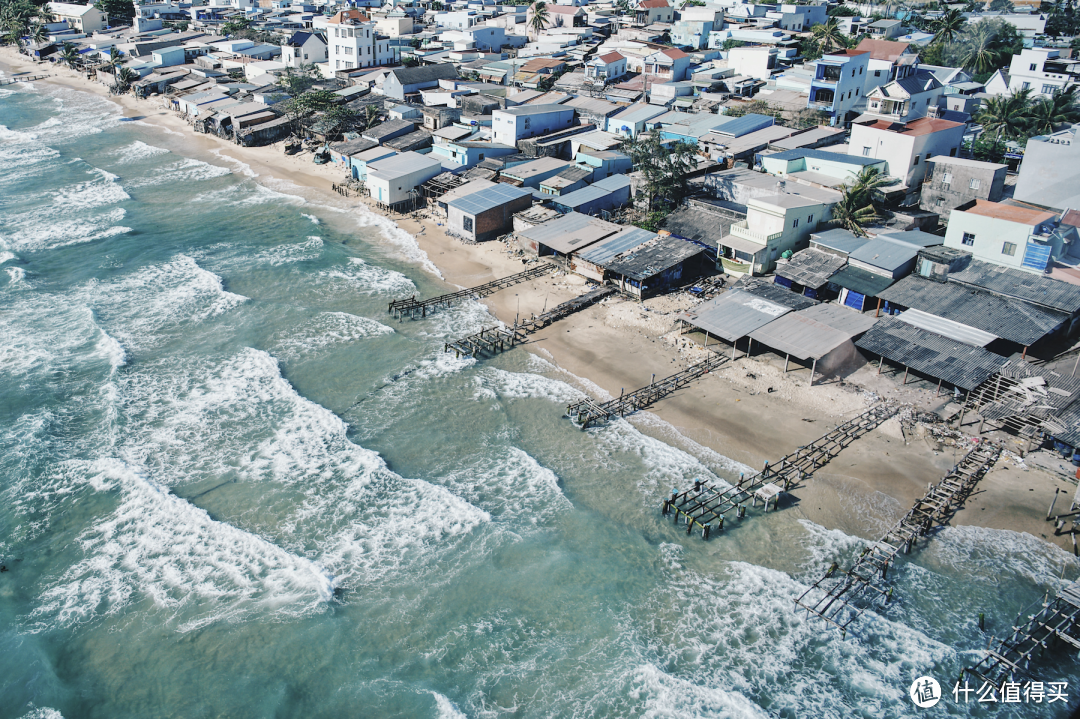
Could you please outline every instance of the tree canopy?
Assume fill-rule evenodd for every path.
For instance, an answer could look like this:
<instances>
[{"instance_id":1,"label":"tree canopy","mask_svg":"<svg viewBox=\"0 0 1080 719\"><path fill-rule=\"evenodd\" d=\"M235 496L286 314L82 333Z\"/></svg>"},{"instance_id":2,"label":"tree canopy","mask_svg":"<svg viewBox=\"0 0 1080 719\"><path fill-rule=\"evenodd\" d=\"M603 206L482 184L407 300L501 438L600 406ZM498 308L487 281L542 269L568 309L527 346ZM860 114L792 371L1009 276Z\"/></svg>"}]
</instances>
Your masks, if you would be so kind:
<instances>
[{"instance_id":1,"label":"tree canopy","mask_svg":"<svg viewBox=\"0 0 1080 719\"><path fill-rule=\"evenodd\" d=\"M134 3L130 0L97 0L94 4L95 7L108 15L110 25L117 24L129 24L135 15L135 10Z\"/></svg>"}]
</instances>

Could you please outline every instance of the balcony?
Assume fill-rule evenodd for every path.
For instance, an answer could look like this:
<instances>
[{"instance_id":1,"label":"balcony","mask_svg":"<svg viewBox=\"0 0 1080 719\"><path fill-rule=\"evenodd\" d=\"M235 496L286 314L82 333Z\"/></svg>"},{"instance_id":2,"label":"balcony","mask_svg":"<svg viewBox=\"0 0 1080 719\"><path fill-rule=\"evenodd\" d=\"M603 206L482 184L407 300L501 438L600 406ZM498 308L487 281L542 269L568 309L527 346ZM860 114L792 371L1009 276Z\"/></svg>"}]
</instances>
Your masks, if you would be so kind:
<instances>
[{"instance_id":1,"label":"balcony","mask_svg":"<svg viewBox=\"0 0 1080 719\"><path fill-rule=\"evenodd\" d=\"M832 103L808 102L807 109L823 111L831 113L834 109Z\"/></svg>"},{"instance_id":2,"label":"balcony","mask_svg":"<svg viewBox=\"0 0 1080 719\"><path fill-rule=\"evenodd\" d=\"M755 230L749 228L746 221L744 221L731 225L730 234L743 239L765 246L770 242L778 239L783 236L783 232L768 234Z\"/></svg>"}]
</instances>

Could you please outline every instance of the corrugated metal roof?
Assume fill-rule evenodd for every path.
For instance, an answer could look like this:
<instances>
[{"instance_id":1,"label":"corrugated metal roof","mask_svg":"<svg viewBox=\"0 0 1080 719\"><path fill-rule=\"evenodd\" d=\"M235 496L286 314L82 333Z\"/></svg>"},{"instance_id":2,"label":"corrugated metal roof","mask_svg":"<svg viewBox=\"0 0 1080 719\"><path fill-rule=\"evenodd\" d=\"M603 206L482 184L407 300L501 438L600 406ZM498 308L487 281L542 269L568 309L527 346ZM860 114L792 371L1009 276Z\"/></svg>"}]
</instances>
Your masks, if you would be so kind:
<instances>
[{"instance_id":1,"label":"corrugated metal roof","mask_svg":"<svg viewBox=\"0 0 1080 719\"><path fill-rule=\"evenodd\" d=\"M846 261L843 257L816 249L810 248L795 253L786 263L778 263L775 274L811 289L817 289L825 285L833 274L845 265Z\"/></svg>"},{"instance_id":2,"label":"corrugated metal roof","mask_svg":"<svg viewBox=\"0 0 1080 719\"><path fill-rule=\"evenodd\" d=\"M983 288L993 293L1016 298L1038 305L1073 314L1080 311L1080 286L1074 285L1027 272L972 259L967 267L957 272L950 272L948 276L949 282L956 282Z\"/></svg>"},{"instance_id":3,"label":"corrugated metal roof","mask_svg":"<svg viewBox=\"0 0 1080 719\"><path fill-rule=\"evenodd\" d=\"M880 319L877 324L856 341L856 346L873 355L882 356L891 361L969 391L998 371L1009 360L979 347L975 347L914 326L895 317L887 316Z\"/></svg>"},{"instance_id":4,"label":"corrugated metal roof","mask_svg":"<svg viewBox=\"0 0 1080 719\"><path fill-rule=\"evenodd\" d=\"M1025 346L1029 346L1064 322L1069 316L1065 313L1041 308L1019 300L1009 300L956 283L931 281L914 275L904 278L880 293L880 298L903 307L916 309L970 326Z\"/></svg>"},{"instance_id":5,"label":"corrugated metal roof","mask_svg":"<svg viewBox=\"0 0 1080 719\"><path fill-rule=\"evenodd\" d=\"M608 119L620 122L629 123L645 122L657 117L665 113L664 108L642 104L640 105L632 105Z\"/></svg>"},{"instance_id":6,"label":"corrugated metal roof","mask_svg":"<svg viewBox=\"0 0 1080 719\"><path fill-rule=\"evenodd\" d=\"M607 269L631 279L643 281L679 264L694 256L704 252L705 248L680 238L665 236L657 239L621 256L609 265Z\"/></svg>"},{"instance_id":7,"label":"corrugated metal roof","mask_svg":"<svg viewBox=\"0 0 1080 719\"><path fill-rule=\"evenodd\" d=\"M895 272L913 260L921 248L904 242L897 242L883 236L879 236L870 240L857 249L849 253L849 259L859 261L890 272Z\"/></svg>"},{"instance_id":8,"label":"corrugated metal roof","mask_svg":"<svg viewBox=\"0 0 1080 719\"><path fill-rule=\"evenodd\" d=\"M503 183L499 183L492 186L486 187L475 192L449 201L448 206L462 210L465 214L476 215L503 205L526 196L531 196L532 192Z\"/></svg>"},{"instance_id":9,"label":"corrugated metal roof","mask_svg":"<svg viewBox=\"0 0 1080 719\"><path fill-rule=\"evenodd\" d=\"M869 297L877 297L879 293L893 284L893 279L881 276L862 269L850 266L846 266L832 276L830 281L842 287Z\"/></svg>"},{"instance_id":10,"label":"corrugated metal roof","mask_svg":"<svg viewBox=\"0 0 1080 719\"><path fill-rule=\"evenodd\" d=\"M548 247L557 252L564 254L583 249L593 243L615 234L622 228L618 225L575 212L570 213L519 233L523 237Z\"/></svg>"},{"instance_id":11,"label":"corrugated metal roof","mask_svg":"<svg viewBox=\"0 0 1080 719\"><path fill-rule=\"evenodd\" d=\"M630 180L623 175L613 176L622 180L605 186L601 181L553 199L554 204L569 208L574 208L607 196L631 185Z\"/></svg>"},{"instance_id":12,"label":"corrugated metal roof","mask_svg":"<svg viewBox=\"0 0 1080 719\"><path fill-rule=\"evenodd\" d=\"M391 178L409 175L417 171L440 165L440 162L425 155L413 152L405 152L367 164L369 174L385 178Z\"/></svg>"},{"instance_id":13,"label":"corrugated metal roof","mask_svg":"<svg viewBox=\"0 0 1080 719\"><path fill-rule=\"evenodd\" d=\"M657 237L656 233L636 227L627 227L614 235L595 244L583 251L575 253L580 259L597 265L602 266L617 256L627 252Z\"/></svg>"},{"instance_id":14,"label":"corrugated metal roof","mask_svg":"<svg viewBox=\"0 0 1080 719\"><path fill-rule=\"evenodd\" d=\"M902 321L919 328L975 346L983 347L997 339L995 335L975 328L965 324L914 309L910 309L896 316Z\"/></svg>"},{"instance_id":15,"label":"corrugated metal roof","mask_svg":"<svg viewBox=\"0 0 1080 719\"><path fill-rule=\"evenodd\" d=\"M824 247L847 255L861 247L868 242L869 238L858 237L849 231L841 228L837 228L822 232L811 233L811 244L816 243Z\"/></svg>"},{"instance_id":16,"label":"corrugated metal roof","mask_svg":"<svg viewBox=\"0 0 1080 719\"><path fill-rule=\"evenodd\" d=\"M848 335L812 318L797 312L792 312L782 316L750 333L751 338L782 354L788 354L801 360L820 359L837 347L851 340Z\"/></svg>"},{"instance_id":17,"label":"corrugated metal roof","mask_svg":"<svg viewBox=\"0 0 1080 719\"><path fill-rule=\"evenodd\" d=\"M738 118L730 118L721 125L713 128L713 132L717 134L737 138L773 125L775 121L773 117L752 113L748 113Z\"/></svg>"},{"instance_id":18,"label":"corrugated metal roof","mask_svg":"<svg viewBox=\"0 0 1080 719\"><path fill-rule=\"evenodd\" d=\"M746 276L735 287L796 310L801 310L818 304L817 300L794 293L784 287L777 285L772 281L757 277Z\"/></svg>"},{"instance_id":19,"label":"corrugated metal roof","mask_svg":"<svg viewBox=\"0 0 1080 719\"><path fill-rule=\"evenodd\" d=\"M732 343L746 336L757 329L792 311L790 307L770 301L755 294L739 289L734 289L706 302L679 317L690 324Z\"/></svg>"},{"instance_id":20,"label":"corrugated metal roof","mask_svg":"<svg viewBox=\"0 0 1080 719\"><path fill-rule=\"evenodd\" d=\"M808 158L865 166L880 164L883 160L865 157L849 155L809 148L797 148L776 153L768 156L769 158L787 162L804 158Z\"/></svg>"},{"instance_id":21,"label":"corrugated metal roof","mask_svg":"<svg viewBox=\"0 0 1080 719\"><path fill-rule=\"evenodd\" d=\"M821 303L799 311L799 314L818 321L846 334L850 337L855 337L869 330L878 320L872 315L854 312L850 309L837 304Z\"/></svg>"}]
</instances>

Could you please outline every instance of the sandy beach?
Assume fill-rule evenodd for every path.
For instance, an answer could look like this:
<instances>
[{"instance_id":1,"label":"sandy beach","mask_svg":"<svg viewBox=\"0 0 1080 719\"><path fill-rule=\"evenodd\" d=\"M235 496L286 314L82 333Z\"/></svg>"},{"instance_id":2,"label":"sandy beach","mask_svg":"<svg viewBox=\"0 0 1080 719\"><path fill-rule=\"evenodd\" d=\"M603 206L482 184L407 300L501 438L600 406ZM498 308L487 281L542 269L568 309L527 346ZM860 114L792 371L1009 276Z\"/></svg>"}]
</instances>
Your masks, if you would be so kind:
<instances>
[{"instance_id":1,"label":"sandy beach","mask_svg":"<svg viewBox=\"0 0 1080 719\"><path fill-rule=\"evenodd\" d=\"M878 376L876 365L865 365L847 378L820 378L810 387L810 371L802 366L783 374L783 359L769 354L740 359L657 404L649 413L665 422L650 421L647 414L633 420L641 430L672 442L691 440L755 469L806 444L884 396L929 411L943 406L948 398L935 398L933 384L915 381L901 388L891 369ZM648 384L653 373L661 378L699 359L703 351L694 339L675 332L675 314L695 301L686 294L639 303L620 298L609 299L535 334L526 348L566 372L564 379L592 393L614 395ZM894 419L852 445L789 498L786 509L827 528L872 538L902 515L916 498L958 461L964 447L906 431ZM109 97L106 87L65 68L33 62L8 48L0 49L0 68L9 73L49 73L46 82L107 97L123 108L124 116L161 128L166 144L178 153L219 164L224 157L246 164L259 182L284 181L339 205L343 201L359 205L361 198L344 199L331 188L345 177L338 165L313 165L310 154L285 156L280 145L246 149L212 136L195 134L187 123L162 107L160 98ZM1070 536L1055 537L1045 514L1057 489L1072 497L1077 485L1057 475L1006 457L983 481L952 523L1026 532L1072 550ZM415 239L450 287L467 287L520 271L522 261L497 242L469 245L447 235L438 219L394 216L390 219ZM527 317L583 292L586 282L580 277L555 274L499 292L484 301L495 318L510 325L518 312ZM686 440L671 436L670 425Z\"/></svg>"}]
</instances>

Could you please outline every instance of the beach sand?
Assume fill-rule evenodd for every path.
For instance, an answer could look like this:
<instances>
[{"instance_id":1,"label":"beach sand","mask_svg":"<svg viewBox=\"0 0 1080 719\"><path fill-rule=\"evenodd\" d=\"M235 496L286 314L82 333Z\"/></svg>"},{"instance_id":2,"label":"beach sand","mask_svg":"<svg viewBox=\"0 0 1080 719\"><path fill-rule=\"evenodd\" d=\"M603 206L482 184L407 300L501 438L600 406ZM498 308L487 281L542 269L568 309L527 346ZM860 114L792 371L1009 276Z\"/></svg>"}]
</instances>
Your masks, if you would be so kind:
<instances>
[{"instance_id":1,"label":"beach sand","mask_svg":"<svg viewBox=\"0 0 1080 719\"><path fill-rule=\"evenodd\" d=\"M800 366L784 375L782 358L769 354L739 359L660 402L649 411L686 438L755 469L790 452L865 409L880 396L930 409L942 406L947 399L934 397L932 384L916 381L901 388L894 370L877 374L876 365L866 365L845 379L824 378L809 386L809 369ZM621 298L609 299L534 334L526 348L566 372L564 379L597 396L618 394L648 384L653 373L661 378L701 358L704 351L691 339L674 332L674 313L694 302L686 295L652 299L642 304ZM903 433L899 422L892 420L851 445L789 497L782 507L822 526L873 539L906 512L912 502L959 460L961 449ZM165 143L180 154L215 162L228 157L247 165L260 182L283 181L306 193L315 193L339 206L343 199L331 187L346 177L338 165L313 165L310 154L285 156L280 145L246 149L212 136L195 134L186 122L162 107L160 97L141 100L126 96L108 98L122 106L125 116L163 128ZM1053 537L1053 526L1043 519L1057 488L1069 493L1057 503L1067 505L1077 487L1057 475L1003 460L989 473L951 523L1027 532L1072 551L1070 536ZM497 242L469 245L446 235L438 219L389 215L401 229L413 236L450 288L467 287L521 271L522 261ZM586 284L581 277L555 274L501 291L483 300L494 316L506 324L554 306L583 292ZM0 68L8 72L51 73L48 82L109 97L107 88L65 68L37 64L5 47L0 52ZM641 431L672 441L662 422L636 421Z\"/></svg>"}]
</instances>

